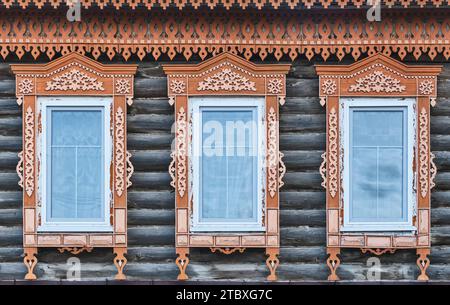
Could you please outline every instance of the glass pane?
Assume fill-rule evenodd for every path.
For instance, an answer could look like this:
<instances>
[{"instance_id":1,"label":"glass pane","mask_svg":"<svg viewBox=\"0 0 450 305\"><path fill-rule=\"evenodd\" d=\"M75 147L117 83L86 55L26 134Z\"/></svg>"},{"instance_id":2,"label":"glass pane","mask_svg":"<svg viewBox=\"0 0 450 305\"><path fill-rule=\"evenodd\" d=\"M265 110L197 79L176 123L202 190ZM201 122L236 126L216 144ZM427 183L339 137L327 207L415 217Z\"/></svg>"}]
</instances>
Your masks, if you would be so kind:
<instances>
[{"instance_id":1,"label":"glass pane","mask_svg":"<svg viewBox=\"0 0 450 305\"><path fill-rule=\"evenodd\" d=\"M103 185L104 181L103 132L103 115L102 110L66 110L53 108L49 110L51 122L51 135L48 149L50 160L49 167L51 168L50 187L51 212L49 216L55 220L84 221L103 220L104 213L103 209L104 203Z\"/></svg>"},{"instance_id":2,"label":"glass pane","mask_svg":"<svg viewBox=\"0 0 450 305\"><path fill-rule=\"evenodd\" d=\"M403 154L403 150L399 148L380 148L379 155L379 217L386 219L390 218L394 220L403 218Z\"/></svg>"},{"instance_id":3,"label":"glass pane","mask_svg":"<svg viewBox=\"0 0 450 305\"><path fill-rule=\"evenodd\" d=\"M51 218L72 218L76 217L76 170L76 158L75 149L71 148L52 148L51 153L51 177L57 177L51 180Z\"/></svg>"},{"instance_id":4,"label":"glass pane","mask_svg":"<svg viewBox=\"0 0 450 305\"><path fill-rule=\"evenodd\" d=\"M204 221L233 221L237 220L246 221L256 219L256 206L257 152L256 139L257 135L256 122L256 108L247 108L237 109L223 109L201 108L202 128L202 155L200 159L202 171L201 184L201 216Z\"/></svg>"},{"instance_id":5,"label":"glass pane","mask_svg":"<svg viewBox=\"0 0 450 305\"><path fill-rule=\"evenodd\" d=\"M351 218L354 220L362 220L372 218L376 218L377 214L377 148L354 148L353 152L351 168L352 168L350 179L352 184L351 189L351 199L352 203L351 210Z\"/></svg>"},{"instance_id":6,"label":"glass pane","mask_svg":"<svg viewBox=\"0 0 450 305\"><path fill-rule=\"evenodd\" d=\"M405 118L406 110L397 108L392 110L362 109L353 108L351 112L351 122L350 181L351 185L350 198L350 221L378 222L385 221L406 221L405 211L407 202L404 192L406 186L405 182L407 178L405 165L404 154L406 148L405 133Z\"/></svg>"}]
</instances>

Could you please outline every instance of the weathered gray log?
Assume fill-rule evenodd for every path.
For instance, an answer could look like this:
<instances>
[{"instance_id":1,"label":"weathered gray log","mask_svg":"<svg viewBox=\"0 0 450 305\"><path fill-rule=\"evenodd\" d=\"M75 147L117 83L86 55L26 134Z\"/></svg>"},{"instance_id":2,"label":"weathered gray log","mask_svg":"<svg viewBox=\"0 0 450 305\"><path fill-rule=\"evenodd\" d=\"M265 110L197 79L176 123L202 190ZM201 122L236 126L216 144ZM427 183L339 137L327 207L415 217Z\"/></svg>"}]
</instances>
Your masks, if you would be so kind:
<instances>
[{"instance_id":1,"label":"weathered gray log","mask_svg":"<svg viewBox=\"0 0 450 305\"><path fill-rule=\"evenodd\" d=\"M325 114L316 114L312 115L302 114L285 114L280 117L280 132L325 132Z\"/></svg>"},{"instance_id":2,"label":"weathered gray log","mask_svg":"<svg viewBox=\"0 0 450 305\"><path fill-rule=\"evenodd\" d=\"M22 203L23 195L22 190L18 191L0 191L0 208L5 209L18 208L22 207Z\"/></svg>"},{"instance_id":3,"label":"weathered gray log","mask_svg":"<svg viewBox=\"0 0 450 305\"><path fill-rule=\"evenodd\" d=\"M168 172L135 172L132 177L131 180L133 184L133 189L143 189L164 190L169 190L172 188L170 185L171 178Z\"/></svg>"},{"instance_id":4,"label":"weathered gray log","mask_svg":"<svg viewBox=\"0 0 450 305\"><path fill-rule=\"evenodd\" d=\"M154 131L158 130L161 131L170 132L173 124L174 123L174 119L173 115L153 114L140 114L136 115L131 115L127 117L127 132L137 132L146 133L150 131Z\"/></svg>"},{"instance_id":5,"label":"weathered gray log","mask_svg":"<svg viewBox=\"0 0 450 305\"><path fill-rule=\"evenodd\" d=\"M17 105L17 100L14 98L8 98L2 97L4 98L0 98L0 115L20 116L22 112L21 106Z\"/></svg>"},{"instance_id":6,"label":"weathered gray log","mask_svg":"<svg viewBox=\"0 0 450 305\"><path fill-rule=\"evenodd\" d=\"M280 192L280 204L282 209L325 209L325 205L326 199L325 194L325 190L312 191L310 190L301 191L299 190L285 190L283 186Z\"/></svg>"},{"instance_id":7,"label":"weathered gray log","mask_svg":"<svg viewBox=\"0 0 450 305\"><path fill-rule=\"evenodd\" d=\"M19 184L18 186L19 178L16 172L0 172L0 191L14 191L21 190Z\"/></svg>"},{"instance_id":8,"label":"weathered gray log","mask_svg":"<svg viewBox=\"0 0 450 305\"><path fill-rule=\"evenodd\" d=\"M132 114L173 114L174 110L174 107L169 105L168 98L137 98L133 100L133 105L128 108L129 115Z\"/></svg>"},{"instance_id":9,"label":"weathered gray log","mask_svg":"<svg viewBox=\"0 0 450 305\"><path fill-rule=\"evenodd\" d=\"M128 133L127 138L128 149L132 150L136 150L140 149L142 150L159 149L170 149L172 142L174 139L174 135L166 132L162 133L155 132L150 134L138 133ZM0 137L0 146L1 144L1 135Z\"/></svg>"},{"instance_id":10,"label":"weathered gray log","mask_svg":"<svg viewBox=\"0 0 450 305\"><path fill-rule=\"evenodd\" d=\"M146 97L144 98L161 97L167 97L167 81L166 77L162 77L142 78L136 77L134 84L134 96L137 98Z\"/></svg>"},{"instance_id":11,"label":"weathered gray log","mask_svg":"<svg viewBox=\"0 0 450 305\"><path fill-rule=\"evenodd\" d=\"M139 150L137 151L131 151L132 155L131 161L134 167L139 169L141 171L147 170L150 171L163 171L168 170L169 165L171 161L170 153L172 153L168 150L153 150L145 151ZM0 164L1 167L1 161Z\"/></svg>"},{"instance_id":12,"label":"weathered gray log","mask_svg":"<svg viewBox=\"0 0 450 305\"><path fill-rule=\"evenodd\" d=\"M175 198L174 189L163 190L159 191L147 191L149 190L141 191L136 191L133 187L128 193L128 208L145 209L147 208L152 209L174 209L175 203Z\"/></svg>"},{"instance_id":13,"label":"weathered gray log","mask_svg":"<svg viewBox=\"0 0 450 305\"><path fill-rule=\"evenodd\" d=\"M0 135L6 136L7 135L20 135L22 130L22 118L20 117L11 117L7 116L9 117L0 117Z\"/></svg>"},{"instance_id":14,"label":"weathered gray log","mask_svg":"<svg viewBox=\"0 0 450 305\"><path fill-rule=\"evenodd\" d=\"M299 133L288 132L280 134L280 151L293 150L325 150L326 141L326 137L325 133L307 133L303 134Z\"/></svg>"},{"instance_id":15,"label":"weathered gray log","mask_svg":"<svg viewBox=\"0 0 450 305\"><path fill-rule=\"evenodd\" d=\"M15 170L19 159L18 154L15 152L1 152L0 150L0 171L9 170Z\"/></svg>"},{"instance_id":16,"label":"weathered gray log","mask_svg":"<svg viewBox=\"0 0 450 305\"><path fill-rule=\"evenodd\" d=\"M15 151L13 152L20 151L22 148L22 137L20 136L16 136L6 135L8 136L1 135L2 132L0 131L0 150L3 151Z\"/></svg>"}]
</instances>

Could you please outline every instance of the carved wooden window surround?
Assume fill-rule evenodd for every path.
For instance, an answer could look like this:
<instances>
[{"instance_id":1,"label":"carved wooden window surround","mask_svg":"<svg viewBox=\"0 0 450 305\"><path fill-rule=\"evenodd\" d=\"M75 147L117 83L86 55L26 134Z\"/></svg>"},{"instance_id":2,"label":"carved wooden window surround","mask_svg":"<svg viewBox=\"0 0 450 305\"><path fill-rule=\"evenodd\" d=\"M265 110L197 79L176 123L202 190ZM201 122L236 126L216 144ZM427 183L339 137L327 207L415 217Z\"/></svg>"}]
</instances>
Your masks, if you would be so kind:
<instances>
[{"instance_id":1,"label":"carved wooden window surround","mask_svg":"<svg viewBox=\"0 0 450 305\"><path fill-rule=\"evenodd\" d=\"M189 260L188 256L190 248L197 247L205 247L210 248L212 252L218 251L225 254L229 254L237 251L242 252L247 248L265 248L268 256L266 263L270 271L269 280L276 280L276 269L279 264L278 256L279 252L279 189L283 184L282 179L286 170L281 159L283 155L278 149L278 120L279 114L278 105L284 105L285 95L285 79L291 65L256 65L230 53L223 53L197 65L184 64L176 65L164 65L163 69L168 76L168 89L169 103L175 107L175 148L171 154L172 160L169 169L172 180L171 185L175 188L176 196L176 250L177 256L176 263L180 271L178 280L187 280L186 270ZM188 110L190 98L197 96L252 96L265 98L266 155L264 157L266 164L265 192L263 196L265 200L265 207L263 212L264 226L264 231L255 233L249 232L191 232L192 199L190 169L191 164L188 153L191 140L191 116Z\"/></svg>"},{"instance_id":2,"label":"carved wooden window surround","mask_svg":"<svg viewBox=\"0 0 450 305\"><path fill-rule=\"evenodd\" d=\"M24 150L19 154L20 160L16 170L20 178L19 185L23 186L23 230L24 262L28 270L25 279L37 279L34 270L37 263L36 255L40 247L55 247L61 252L68 251L75 254L85 251L89 252L96 247L112 247L116 255L114 262L118 271L115 279L125 279L123 272L124 267L127 261L125 256L127 249L127 188L131 185L130 178L133 172L133 168L130 159L131 155L126 149L126 106L132 104L134 75L137 69L137 65L104 65L77 53L71 53L46 64L15 64L10 66L16 77L16 94L18 103L23 109L23 144ZM111 164L105 167L111 172L110 187L110 223L113 231L103 232L43 232L38 230L41 223L41 192L39 183L41 167L42 153L40 137L43 131L41 110L38 103L38 97L74 97L108 97L112 98L110 120L110 130L112 141L112 152Z\"/></svg>"},{"instance_id":3,"label":"carved wooden window surround","mask_svg":"<svg viewBox=\"0 0 450 305\"><path fill-rule=\"evenodd\" d=\"M339 280L336 271L340 263L338 256L341 248L359 248L364 253L368 252L376 255L380 255L388 252L393 253L398 249L416 249L418 257L417 264L420 270L418 280L429 280L426 271L430 263L427 257L430 252L430 192L434 185L434 180L436 173L436 167L433 162L434 155L430 152L430 105L434 106L436 102L437 77L443 67L435 65L429 66L407 65L392 59L382 54L377 54L350 65L323 65L315 66L320 80L320 102L322 106L326 106L327 120L327 141L326 152L322 155L323 161L320 170L323 180L322 186L326 188L327 246L328 259L327 264L330 269L329 280ZM342 187L343 169L343 151L340 140L342 128L340 118L343 114L341 107L341 98L353 98L351 97L402 98L413 98L415 110L415 143L413 168L415 180L413 187L416 193L415 199L413 203L416 216L413 217L414 232L341 232L344 216L344 199L343 194L346 190Z\"/></svg>"}]
</instances>

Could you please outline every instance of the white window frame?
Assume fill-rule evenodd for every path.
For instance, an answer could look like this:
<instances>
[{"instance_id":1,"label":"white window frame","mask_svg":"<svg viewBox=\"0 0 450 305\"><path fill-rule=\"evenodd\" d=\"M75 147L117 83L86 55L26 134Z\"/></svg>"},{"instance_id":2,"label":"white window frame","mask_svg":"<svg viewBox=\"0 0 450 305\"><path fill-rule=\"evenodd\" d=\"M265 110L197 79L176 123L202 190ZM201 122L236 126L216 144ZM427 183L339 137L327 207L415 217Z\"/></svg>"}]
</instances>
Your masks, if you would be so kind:
<instances>
[{"instance_id":1,"label":"white window frame","mask_svg":"<svg viewBox=\"0 0 450 305\"><path fill-rule=\"evenodd\" d=\"M395 231L400 231L411 232L417 230L413 225L413 216L415 212L416 200L416 195L414 191L414 184L415 182L413 168L414 157L415 129L415 109L416 99L412 98L365 98L341 98L340 101L342 110L341 125L341 142L344 154L343 161L343 188L344 222L341 231L355 232L376 231L382 232ZM349 193L350 177L349 166L345 166L350 164L350 148L350 107L384 108L407 107L407 126L408 130L407 135L407 180L407 221L403 222L350 222L350 195Z\"/></svg>"},{"instance_id":2,"label":"white window frame","mask_svg":"<svg viewBox=\"0 0 450 305\"><path fill-rule=\"evenodd\" d=\"M264 172L265 140L266 136L264 119L265 117L265 98L252 96L246 97L237 97L226 96L222 97L192 97L189 101L190 109L189 113L193 116L192 125L192 141L191 145L192 167L191 180L193 184L192 190L193 202L193 211L191 227L191 232L263 232L265 229L262 221L264 208L263 204L265 193L264 194L265 176ZM258 180L257 187L257 217L255 222L210 222L206 223L200 221L200 164L201 142L200 140L201 128L200 107L215 107L235 109L241 107L257 107L257 111L258 137L257 141L258 145L257 160L258 169L257 176Z\"/></svg>"},{"instance_id":3,"label":"white window frame","mask_svg":"<svg viewBox=\"0 0 450 305\"><path fill-rule=\"evenodd\" d=\"M41 115L42 133L38 141L41 151L40 157L42 166L39 175L39 194L42 203L41 210L41 220L42 224L37 228L38 232L113 232L113 228L110 222L110 204L112 200L112 193L110 187L110 166L112 158L112 137L110 131L110 113L113 101L113 97L73 97L66 96L62 97L37 97ZM104 221L86 222L54 221L48 221L47 216L47 209L50 202L47 202L47 181L50 181L47 175L48 164L47 163L47 137L49 130L48 125L47 111L48 107L62 107L86 109L90 107L103 107L104 115L104 128L105 134L103 142L104 150L104 213Z\"/></svg>"}]
</instances>

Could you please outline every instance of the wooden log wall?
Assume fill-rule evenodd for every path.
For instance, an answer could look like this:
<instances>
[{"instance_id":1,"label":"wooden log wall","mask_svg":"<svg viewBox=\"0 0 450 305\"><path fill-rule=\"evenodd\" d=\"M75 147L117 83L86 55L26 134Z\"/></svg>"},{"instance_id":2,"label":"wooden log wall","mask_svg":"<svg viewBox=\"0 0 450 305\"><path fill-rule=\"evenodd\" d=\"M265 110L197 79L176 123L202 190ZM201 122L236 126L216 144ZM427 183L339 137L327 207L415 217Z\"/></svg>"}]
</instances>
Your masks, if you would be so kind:
<instances>
[{"instance_id":1,"label":"wooden log wall","mask_svg":"<svg viewBox=\"0 0 450 305\"><path fill-rule=\"evenodd\" d=\"M128 116L128 148L133 153L132 161L135 167L128 203L129 241L128 264L125 270L130 280L175 280L178 270L174 262L174 190L169 186L170 178L167 171L172 140L173 109L167 103L166 80L159 64L146 62L140 64L135 83L135 99ZM281 264L278 270L279 280L326 280L328 272L325 262L325 195L318 170L325 147L325 110L319 105L318 92L318 80L311 62L299 60L294 63L287 80L287 100L281 111L280 133L281 137L280 150L284 152L287 172L281 194ZM22 192L17 184L18 179L15 169L18 159L17 154L21 149L21 111L14 98L14 80L7 63L1 63L0 68L0 280L23 279L25 268L22 262ZM431 147L436 156L438 171L435 188L432 194L432 245L431 265L428 270L430 278L436 280L450 280L450 64L446 64L444 71L439 78L439 99L436 107L432 109L431 130ZM209 249L193 249L188 272L192 280L264 280L267 272L263 250L250 250L242 254L223 255L210 253ZM417 277L416 257L414 251L398 251L397 253L381 256L381 278L387 280L411 280ZM81 277L85 280L98 280L111 279L115 273L112 251L108 249L94 249L93 253L84 253L78 256L81 261ZM58 253L56 249L39 250L36 274L43 280L54 280L65 279L68 268L67 260L71 255ZM343 250L342 261L339 271L342 280L364 280L369 270L368 260L371 256L355 250Z\"/></svg>"}]
</instances>

